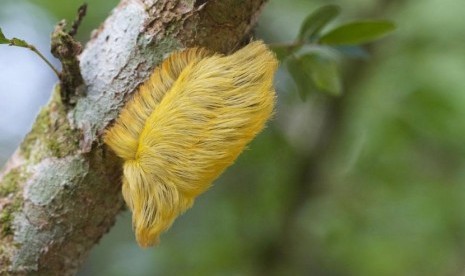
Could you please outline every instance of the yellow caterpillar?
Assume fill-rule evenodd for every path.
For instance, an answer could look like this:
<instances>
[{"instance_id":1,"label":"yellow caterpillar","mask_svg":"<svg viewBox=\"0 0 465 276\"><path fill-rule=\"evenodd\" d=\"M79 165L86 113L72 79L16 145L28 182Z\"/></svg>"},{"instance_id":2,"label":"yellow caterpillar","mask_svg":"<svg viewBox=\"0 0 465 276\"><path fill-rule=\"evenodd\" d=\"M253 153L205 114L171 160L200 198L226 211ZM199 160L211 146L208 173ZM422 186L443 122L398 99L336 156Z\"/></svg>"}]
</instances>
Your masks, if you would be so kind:
<instances>
[{"instance_id":1,"label":"yellow caterpillar","mask_svg":"<svg viewBox=\"0 0 465 276\"><path fill-rule=\"evenodd\" d=\"M273 79L278 63L273 53L260 40L251 43L233 54L226 56L209 52L204 49L193 48L173 54L161 64L138 90L122 110L114 125L105 132L104 141L117 155L124 159L123 196L133 215L133 226L139 246L145 247L157 244L161 233L169 228L177 216L192 206L195 197L204 192L225 169L232 164L244 148L263 128L273 111L275 99Z\"/></svg>"}]
</instances>

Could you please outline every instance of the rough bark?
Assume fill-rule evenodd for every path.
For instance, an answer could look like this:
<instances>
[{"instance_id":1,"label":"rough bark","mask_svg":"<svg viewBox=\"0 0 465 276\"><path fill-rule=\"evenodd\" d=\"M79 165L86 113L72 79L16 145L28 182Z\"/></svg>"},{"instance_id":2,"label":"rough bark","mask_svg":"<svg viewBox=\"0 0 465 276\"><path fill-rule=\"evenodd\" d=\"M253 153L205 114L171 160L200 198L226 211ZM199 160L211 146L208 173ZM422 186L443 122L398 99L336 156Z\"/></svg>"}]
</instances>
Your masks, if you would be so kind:
<instances>
[{"instance_id":1,"label":"rough bark","mask_svg":"<svg viewBox=\"0 0 465 276\"><path fill-rule=\"evenodd\" d=\"M0 275L73 275L92 247L113 226L117 213L125 207L120 192L121 162L102 144L101 136L105 128L114 120L123 104L134 90L172 50L199 45L221 52L228 52L238 47L255 24L259 11L266 0L123 0L93 35L80 57L81 72L86 85L86 95L78 99L74 107L63 106L58 87L54 92L49 104L42 109L32 129L0 174Z\"/></svg>"}]
</instances>

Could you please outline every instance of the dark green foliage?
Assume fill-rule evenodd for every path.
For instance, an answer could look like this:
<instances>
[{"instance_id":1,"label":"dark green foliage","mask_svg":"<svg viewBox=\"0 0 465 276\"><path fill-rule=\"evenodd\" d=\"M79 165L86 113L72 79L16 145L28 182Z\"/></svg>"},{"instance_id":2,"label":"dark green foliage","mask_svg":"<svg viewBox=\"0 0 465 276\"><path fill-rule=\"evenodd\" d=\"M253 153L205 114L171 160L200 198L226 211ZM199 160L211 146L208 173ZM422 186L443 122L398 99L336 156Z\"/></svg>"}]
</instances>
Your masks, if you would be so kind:
<instances>
[{"instance_id":1,"label":"dark green foliage","mask_svg":"<svg viewBox=\"0 0 465 276\"><path fill-rule=\"evenodd\" d=\"M310 91L325 93L334 96L340 95L341 91L341 82L336 61L329 55L318 51L314 51L298 57L292 57L287 60L287 67L297 86L300 95L303 100L305 100Z\"/></svg>"},{"instance_id":2,"label":"dark green foliage","mask_svg":"<svg viewBox=\"0 0 465 276\"><path fill-rule=\"evenodd\" d=\"M325 52L331 51L343 56L358 57L345 48L332 47L342 45L357 45L373 41L387 34L395 29L394 23L385 20L357 21L342 25L324 34L320 34L322 30L339 15L340 11L339 6L330 4L319 8L306 17L304 21L302 22L298 36L294 42L286 44L274 44L270 45L280 60L285 62L299 94L302 100L305 100L310 92L322 92L329 95L336 96L342 94L342 81L339 74L338 54L329 55ZM313 47L303 47L309 45ZM355 47L351 50L357 50Z\"/></svg>"},{"instance_id":3,"label":"dark green foliage","mask_svg":"<svg viewBox=\"0 0 465 276\"><path fill-rule=\"evenodd\" d=\"M319 40L320 44L337 45L354 45L366 43L370 42L379 38L387 34L395 29L395 25L389 21L380 20L376 21L374 20L372 21L358 21L350 23L345 24L336 28L321 36Z\"/></svg>"},{"instance_id":4,"label":"dark green foliage","mask_svg":"<svg viewBox=\"0 0 465 276\"><path fill-rule=\"evenodd\" d=\"M311 40L318 35L322 28L324 27L339 15L340 11L340 7L335 5L326 5L316 10L309 15L304 21L301 26L298 38L300 41Z\"/></svg>"}]
</instances>

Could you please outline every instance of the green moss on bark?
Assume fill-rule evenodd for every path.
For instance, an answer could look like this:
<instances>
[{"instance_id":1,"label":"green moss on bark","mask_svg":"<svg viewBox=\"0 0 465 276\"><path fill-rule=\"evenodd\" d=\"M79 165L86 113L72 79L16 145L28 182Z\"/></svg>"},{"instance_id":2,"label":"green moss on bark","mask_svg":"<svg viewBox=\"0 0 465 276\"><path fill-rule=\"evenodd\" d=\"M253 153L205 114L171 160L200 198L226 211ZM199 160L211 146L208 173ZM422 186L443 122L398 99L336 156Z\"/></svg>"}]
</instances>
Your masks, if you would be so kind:
<instances>
[{"instance_id":1,"label":"green moss on bark","mask_svg":"<svg viewBox=\"0 0 465 276\"><path fill-rule=\"evenodd\" d=\"M59 88L57 87L53 93L53 96L49 105L41 110L31 131L25 138L20 147L22 155L27 159L34 161L43 159L45 157L54 157L61 158L69 155L77 150L79 146L79 132L75 130L70 126L65 109L61 101Z\"/></svg>"},{"instance_id":2,"label":"green moss on bark","mask_svg":"<svg viewBox=\"0 0 465 276\"><path fill-rule=\"evenodd\" d=\"M19 169L12 169L8 174L4 176L3 180L0 184L0 197L6 197L11 193L16 192L18 183L16 182L20 176L20 174Z\"/></svg>"},{"instance_id":3,"label":"green moss on bark","mask_svg":"<svg viewBox=\"0 0 465 276\"><path fill-rule=\"evenodd\" d=\"M13 169L5 175L0 183L0 198L4 198L3 207L0 212L0 236L3 237L13 234L12 223L14 216L13 214L21 209L22 203L22 192L18 185L26 180L26 176L18 169Z\"/></svg>"}]
</instances>

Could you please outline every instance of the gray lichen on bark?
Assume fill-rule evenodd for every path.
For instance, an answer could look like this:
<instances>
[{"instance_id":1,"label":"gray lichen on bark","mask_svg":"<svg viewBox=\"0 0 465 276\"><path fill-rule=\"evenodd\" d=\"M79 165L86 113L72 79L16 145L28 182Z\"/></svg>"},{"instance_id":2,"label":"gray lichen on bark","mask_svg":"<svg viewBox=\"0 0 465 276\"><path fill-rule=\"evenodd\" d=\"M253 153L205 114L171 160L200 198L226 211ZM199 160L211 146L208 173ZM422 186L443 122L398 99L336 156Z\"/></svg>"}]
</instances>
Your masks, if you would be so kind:
<instances>
[{"instance_id":1,"label":"gray lichen on bark","mask_svg":"<svg viewBox=\"0 0 465 276\"><path fill-rule=\"evenodd\" d=\"M75 273L92 247L113 226L116 216L124 206L120 191L121 163L101 142L101 136L104 130L116 117L120 109L136 88L170 52L186 47L203 46L215 51L226 52L236 49L254 25L264 0L212 0L206 1L184 0L123 0L95 33L80 57L81 72L86 85L86 95L78 98L75 107L63 106L58 89L40 113L31 131L0 174L0 275L69 275Z\"/></svg>"}]
</instances>

